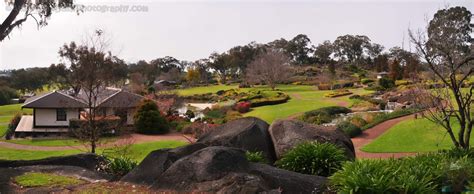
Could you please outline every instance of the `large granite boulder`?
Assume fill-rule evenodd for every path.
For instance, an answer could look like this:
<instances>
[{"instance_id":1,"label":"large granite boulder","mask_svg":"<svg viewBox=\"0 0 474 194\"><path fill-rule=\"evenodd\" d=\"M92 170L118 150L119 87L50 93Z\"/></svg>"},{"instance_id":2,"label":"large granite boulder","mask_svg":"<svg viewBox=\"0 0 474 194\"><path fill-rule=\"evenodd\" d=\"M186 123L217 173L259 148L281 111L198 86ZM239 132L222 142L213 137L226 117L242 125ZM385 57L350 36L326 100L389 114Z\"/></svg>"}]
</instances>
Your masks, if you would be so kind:
<instances>
[{"instance_id":1,"label":"large granite boulder","mask_svg":"<svg viewBox=\"0 0 474 194\"><path fill-rule=\"evenodd\" d=\"M208 146L198 143L188 145L172 149L162 149L151 152L139 165L121 179L121 181L134 183L137 184L151 185L156 179L176 161L181 158L191 154Z\"/></svg>"},{"instance_id":2,"label":"large granite boulder","mask_svg":"<svg viewBox=\"0 0 474 194\"><path fill-rule=\"evenodd\" d=\"M275 152L278 159L289 150L298 144L307 141L329 142L336 145L344 149L347 156L351 159L355 159L355 153L353 144L350 138L346 135L340 130L333 127L328 127L315 125L296 120L277 120L270 126L269 131L271 137L273 142Z\"/></svg>"},{"instance_id":3,"label":"large granite boulder","mask_svg":"<svg viewBox=\"0 0 474 194\"><path fill-rule=\"evenodd\" d=\"M304 193L318 193L324 191L327 178L317 176L305 175L276 168L269 165L250 163L246 160L244 151L239 149L219 146L203 148L186 157L181 158L174 163L164 172L156 180L151 188L163 191L194 192L215 193L258 193L263 192Z\"/></svg>"},{"instance_id":4,"label":"large granite boulder","mask_svg":"<svg viewBox=\"0 0 474 194\"><path fill-rule=\"evenodd\" d=\"M197 142L203 143L210 146L222 146L238 148L245 150L252 151L261 151L269 162L274 162L276 158L272 141L268 132L269 125L264 121L260 119L253 117L246 117L244 118L238 119L227 123L216 128L208 133L203 135Z\"/></svg>"},{"instance_id":5,"label":"large granite boulder","mask_svg":"<svg viewBox=\"0 0 474 194\"><path fill-rule=\"evenodd\" d=\"M76 166L84 168L93 171L97 170L99 165L105 162L105 160L103 157L93 154L78 154L76 155L53 157L36 160L0 160L0 168L7 168L24 166L45 165L51 165L72 166Z\"/></svg>"}]
</instances>

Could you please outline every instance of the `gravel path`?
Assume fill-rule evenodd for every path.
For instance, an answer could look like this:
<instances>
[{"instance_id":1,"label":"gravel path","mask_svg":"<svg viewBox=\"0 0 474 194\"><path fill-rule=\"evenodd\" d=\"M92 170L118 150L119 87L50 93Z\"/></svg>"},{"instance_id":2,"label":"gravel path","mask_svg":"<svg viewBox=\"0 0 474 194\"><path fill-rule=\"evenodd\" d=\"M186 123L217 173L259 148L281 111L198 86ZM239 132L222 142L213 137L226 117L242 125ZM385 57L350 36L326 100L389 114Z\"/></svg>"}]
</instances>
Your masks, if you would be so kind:
<instances>
[{"instance_id":1,"label":"gravel path","mask_svg":"<svg viewBox=\"0 0 474 194\"><path fill-rule=\"evenodd\" d=\"M189 142L188 139L194 140L189 137L185 137L180 133L172 133L164 135L152 135L132 134L129 136L120 139L114 142L108 143L99 147L111 147L125 145L141 143L160 141L171 140L178 141ZM0 147L19 150L42 151L60 151L76 149L81 150L86 150L86 147L82 146L44 146L24 145L0 141Z\"/></svg>"},{"instance_id":2,"label":"gravel path","mask_svg":"<svg viewBox=\"0 0 474 194\"><path fill-rule=\"evenodd\" d=\"M353 144L356 151L356 158L389 158L393 157L396 158L415 155L417 153L371 153L360 150L362 147L368 144L377 138L390 128L402 121L408 120L409 119L414 118L414 115L410 115L401 117L389 120L381 123L371 128L366 130L360 135L352 139Z\"/></svg>"}]
</instances>

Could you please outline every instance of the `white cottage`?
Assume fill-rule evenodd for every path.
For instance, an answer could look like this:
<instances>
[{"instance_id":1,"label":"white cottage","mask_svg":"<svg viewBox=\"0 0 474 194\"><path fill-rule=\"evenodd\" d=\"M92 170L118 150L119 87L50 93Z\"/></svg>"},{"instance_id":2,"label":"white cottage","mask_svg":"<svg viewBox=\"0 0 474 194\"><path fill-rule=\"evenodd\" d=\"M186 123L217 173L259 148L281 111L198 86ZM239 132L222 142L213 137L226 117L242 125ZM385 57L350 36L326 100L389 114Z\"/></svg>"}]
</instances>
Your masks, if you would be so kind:
<instances>
[{"instance_id":1,"label":"white cottage","mask_svg":"<svg viewBox=\"0 0 474 194\"><path fill-rule=\"evenodd\" d=\"M84 110L88 107L87 102L87 95L81 90L77 96L71 96L64 92L55 91L43 95L35 96L26 100L22 108L29 108L33 109L33 115L24 115L21 120L15 132L67 132L69 127L69 121L72 119L82 119L81 115L86 114ZM107 88L101 90L95 102L93 103L101 116L119 116L125 119L127 125L134 125L133 115L138 105L143 98L142 96L118 89Z\"/></svg>"}]
</instances>

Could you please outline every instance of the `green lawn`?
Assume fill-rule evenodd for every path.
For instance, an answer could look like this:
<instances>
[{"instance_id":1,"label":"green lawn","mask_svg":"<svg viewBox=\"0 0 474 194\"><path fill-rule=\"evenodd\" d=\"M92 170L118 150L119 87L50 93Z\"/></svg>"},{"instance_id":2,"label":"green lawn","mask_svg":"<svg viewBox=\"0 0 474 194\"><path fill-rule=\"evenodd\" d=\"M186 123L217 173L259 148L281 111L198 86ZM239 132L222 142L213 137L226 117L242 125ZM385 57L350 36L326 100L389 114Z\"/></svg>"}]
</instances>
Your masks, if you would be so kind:
<instances>
[{"instance_id":1,"label":"green lawn","mask_svg":"<svg viewBox=\"0 0 474 194\"><path fill-rule=\"evenodd\" d=\"M51 173L45 173L29 172L22 175L18 176L14 178L15 183L22 187L61 187L65 186L81 184L85 183L85 181L72 177L67 176L63 176Z\"/></svg>"},{"instance_id":2,"label":"green lawn","mask_svg":"<svg viewBox=\"0 0 474 194\"><path fill-rule=\"evenodd\" d=\"M344 104L351 105L352 101L346 96L335 98L328 98L323 96L332 91L319 91L315 86L299 85L278 85L276 88L290 95L291 99L286 103L281 104L254 108L248 113L244 114L244 116L252 116L260 118L270 123L277 119L285 118L311 110L327 106L332 106L340 104ZM178 94L183 95L187 95L200 94L235 88L239 87L236 85L214 85L216 86L200 87L177 90ZM366 94L372 92L360 88L358 89L349 89L355 94ZM258 86L259 89L269 90L270 88L263 86ZM253 88L243 88L242 91L249 90Z\"/></svg>"},{"instance_id":3,"label":"green lawn","mask_svg":"<svg viewBox=\"0 0 474 194\"><path fill-rule=\"evenodd\" d=\"M39 159L56 156L62 156L81 153L81 151L75 149L60 151L37 151L19 150L11 149L0 147L0 160L30 160ZM173 148L188 144L180 141L159 141L157 142L152 142L139 144L135 144L131 145L127 152L126 156L130 158L139 162L145 158L147 154L154 150L166 148ZM111 149L99 149L97 153L100 154L102 153L112 155L112 156L116 155L115 150Z\"/></svg>"},{"instance_id":4,"label":"green lawn","mask_svg":"<svg viewBox=\"0 0 474 194\"><path fill-rule=\"evenodd\" d=\"M425 152L436 151L440 149L448 149L452 147L452 143L451 140L443 128L433 123L426 119L411 119L409 120L403 121L394 126L375 140L362 148L363 151L370 152ZM471 134L471 143L474 143L474 134Z\"/></svg>"},{"instance_id":5,"label":"green lawn","mask_svg":"<svg viewBox=\"0 0 474 194\"><path fill-rule=\"evenodd\" d=\"M22 104L13 104L11 105L6 105L0 106L0 138L4 136L9 122L12 117L17 113L22 113L31 114L33 110L29 109L21 109Z\"/></svg>"},{"instance_id":6,"label":"green lawn","mask_svg":"<svg viewBox=\"0 0 474 194\"><path fill-rule=\"evenodd\" d=\"M5 142L13 143L18 144L24 145L43 146L70 146L83 145L78 140L74 139L16 139L14 140L5 140Z\"/></svg>"},{"instance_id":7,"label":"green lawn","mask_svg":"<svg viewBox=\"0 0 474 194\"><path fill-rule=\"evenodd\" d=\"M214 93L220 90L225 90L234 89L238 88L238 85L212 85L208 86L198 87L188 88L184 89L176 90L179 95L186 96L197 94Z\"/></svg>"},{"instance_id":8,"label":"green lawn","mask_svg":"<svg viewBox=\"0 0 474 194\"><path fill-rule=\"evenodd\" d=\"M282 85L277 88L291 96L291 99L286 103L275 105L258 107L253 109L248 113L244 114L244 116L252 116L260 118L270 123L271 123L277 119L288 118L288 117L300 114L304 112L320 108L330 106L346 104L351 106L352 100L347 96L335 98L328 98L323 96L332 91L321 91L312 86L300 86ZM349 89L355 94L365 94L371 92L363 89Z\"/></svg>"}]
</instances>

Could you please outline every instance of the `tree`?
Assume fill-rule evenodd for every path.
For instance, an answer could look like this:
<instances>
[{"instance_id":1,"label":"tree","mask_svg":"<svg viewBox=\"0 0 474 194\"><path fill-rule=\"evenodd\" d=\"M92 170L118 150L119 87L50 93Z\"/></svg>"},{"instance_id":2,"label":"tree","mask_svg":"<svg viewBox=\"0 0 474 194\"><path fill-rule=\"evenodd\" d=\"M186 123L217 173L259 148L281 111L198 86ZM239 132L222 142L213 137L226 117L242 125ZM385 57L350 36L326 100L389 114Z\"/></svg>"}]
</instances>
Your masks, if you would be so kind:
<instances>
[{"instance_id":1,"label":"tree","mask_svg":"<svg viewBox=\"0 0 474 194\"><path fill-rule=\"evenodd\" d=\"M194 67L191 67L190 69L189 67L186 73L186 80L189 84L194 85L200 81L200 74L198 69Z\"/></svg>"},{"instance_id":2,"label":"tree","mask_svg":"<svg viewBox=\"0 0 474 194\"><path fill-rule=\"evenodd\" d=\"M370 44L370 40L367 36L359 35L343 35L345 36L341 36L337 37L333 44L335 49L335 56L339 57L340 58L344 61L346 61L350 63L359 63L363 57L364 51Z\"/></svg>"},{"instance_id":3,"label":"tree","mask_svg":"<svg viewBox=\"0 0 474 194\"><path fill-rule=\"evenodd\" d=\"M145 99L139 106L134 116L135 125L137 132L147 134L163 134L169 132L169 125L167 121L161 114L156 104L153 100L149 99Z\"/></svg>"},{"instance_id":4,"label":"tree","mask_svg":"<svg viewBox=\"0 0 474 194\"><path fill-rule=\"evenodd\" d=\"M382 55L378 55L374 60L374 64L376 72L389 71L388 59L388 55L386 54L380 54Z\"/></svg>"},{"instance_id":5,"label":"tree","mask_svg":"<svg viewBox=\"0 0 474 194\"><path fill-rule=\"evenodd\" d=\"M427 28L427 33L418 32L416 34L410 31L410 39L414 43L419 55L427 64L429 68L443 84L447 88L440 88L414 95L416 100L428 107L425 112L425 117L443 127L456 148L470 149L470 138L474 122L474 114L472 113L474 85L470 85L465 91L461 88L466 80L474 74L474 48L471 41L472 26L471 21L472 15L470 11L464 7L452 7L437 11ZM458 133L455 136L454 123L459 123Z\"/></svg>"},{"instance_id":6,"label":"tree","mask_svg":"<svg viewBox=\"0 0 474 194\"><path fill-rule=\"evenodd\" d=\"M34 67L36 68L32 68L13 70L11 74L11 83L12 87L19 90L24 93L27 92L34 92L37 90L42 90L45 85L49 82L48 80L49 76L47 68L42 68Z\"/></svg>"},{"instance_id":7,"label":"tree","mask_svg":"<svg viewBox=\"0 0 474 194\"><path fill-rule=\"evenodd\" d=\"M91 153L95 153L97 145L102 135L110 129L119 127L117 126L112 126L104 127L107 122L107 118L103 115L101 110L98 106L98 100L105 88L120 78L112 71L117 65L117 57L112 55L110 51L106 51L106 43L102 41L103 32L98 29L92 37L97 41L91 41L94 43L86 43L77 46L74 42L68 45L75 45L72 48L66 44L61 50L67 50L70 55L69 59L74 59L74 62L70 64L70 77L73 83L77 83L81 87L83 101L87 104L86 113L84 116L86 120L79 128L72 131L77 138L81 141L88 144L91 148Z\"/></svg>"},{"instance_id":8,"label":"tree","mask_svg":"<svg viewBox=\"0 0 474 194\"><path fill-rule=\"evenodd\" d=\"M237 68L239 76L240 75L245 75L245 71L248 64L252 62L257 55L261 53L265 50L264 46L256 43L252 42L248 44L243 46L237 46L232 48L227 52L230 56L230 61L231 65L230 66Z\"/></svg>"},{"instance_id":9,"label":"tree","mask_svg":"<svg viewBox=\"0 0 474 194\"><path fill-rule=\"evenodd\" d=\"M329 63L331 59L331 55L333 54L333 50L334 50L332 43L328 40L325 41L317 46L314 50L314 56L318 62L322 63L323 64L327 64Z\"/></svg>"},{"instance_id":10,"label":"tree","mask_svg":"<svg viewBox=\"0 0 474 194\"><path fill-rule=\"evenodd\" d=\"M395 59L390 64L389 70L389 75L390 79L394 80L398 80L402 78L403 72L402 67L400 65L399 61Z\"/></svg>"},{"instance_id":11,"label":"tree","mask_svg":"<svg viewBox=\"0 0 474 194\"><path fill-rule=\"evenodd\" d=\"M12 6L12 8L10 12L0 25L0 42L2 42L5 38L9 36L13 29L20 27L27 19L31 17L35 20L38 27L46 26L48 20L52 14L54 9L59 8L75 8L73 0L58 0L60 1L48 0L37 1L27 0L5 0L6 4ZM22 10L24 11L24 16L18 19L19 15Z\"/></svg>"},{"instance_id":12,"label":"tree","mask_svg":"<svg viewBox=\"0 0 474 194\"><path fill-rule=\"evenodd\" d=\"M306 35L302 34L299 34L296 36L288 42L287 46L287 50L291 57L293 61L297 64L301 65L310 63L310 58L308 55L313 52L313 49L310 47L311 43L310 39Z\"/></svg>"},{"instance_id":13,"label":"tree","mask_svg":"<svg viewBox=\"0 0 474 194\"><path fill-rule=\"evenodd\" d=\"M220 54L216 53L212 53L210 57L210 61L207 65L214 70L215 70L219 77L222 84L226 84L228 76L230 75L233 68L235 68L231 62L232 58L229 54L225 53Z\"/></svg>"},{"instance_id":14,"label":"tree","mask_svg":"<svg viewBox=\"0 0 474 194\"><path fill-rule=\"evenodd\" d=\"M257 56L255 60L251 63L249 65L247 69L247 76L246 76L250 83L265 83L269 86L274 90L278 82L286 81L289 75L289 64L290 60L288 56L287 56L281 52L273 50L270 50Z\"/></svg>"}]
</instances>

